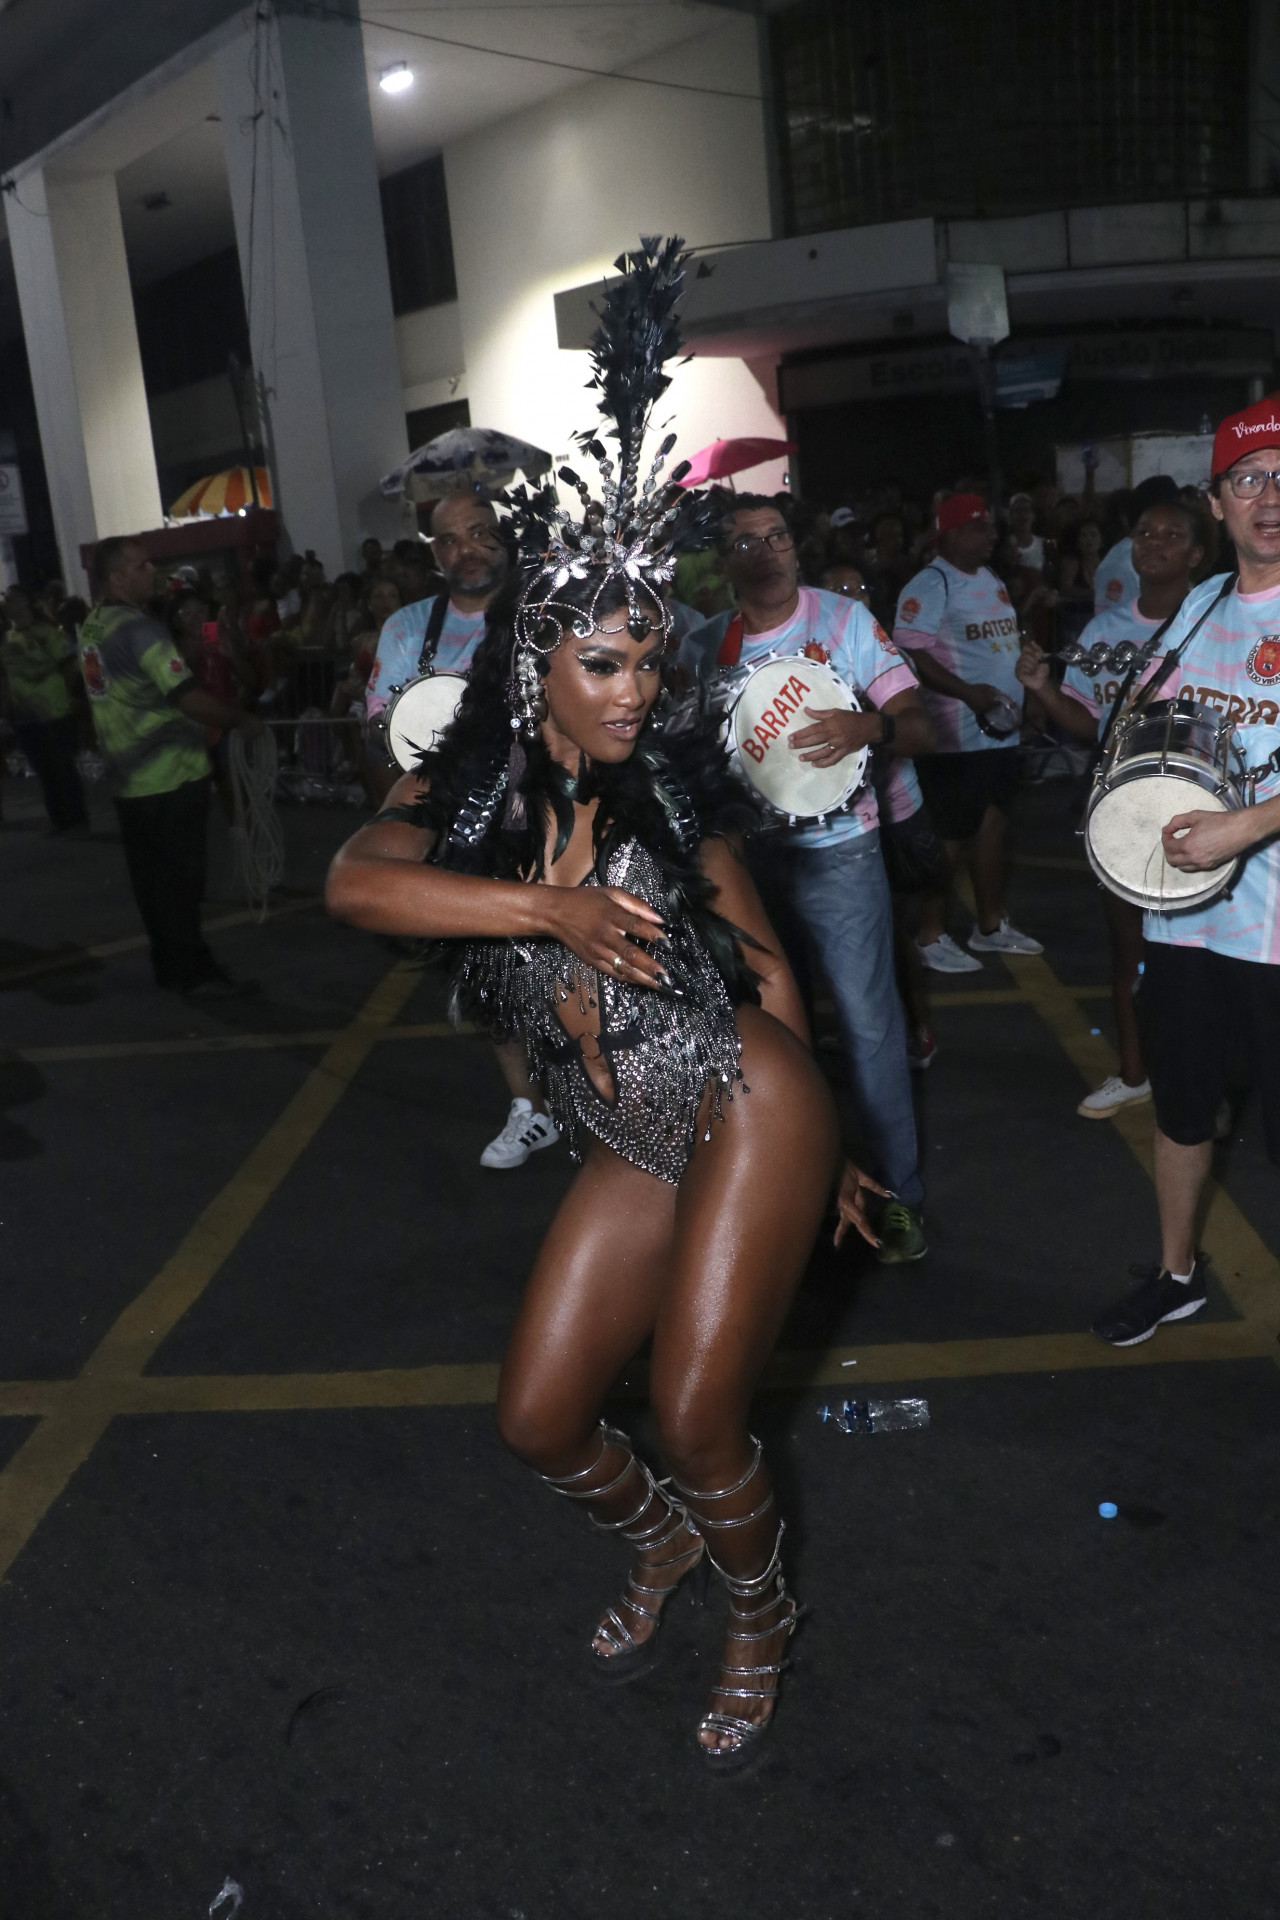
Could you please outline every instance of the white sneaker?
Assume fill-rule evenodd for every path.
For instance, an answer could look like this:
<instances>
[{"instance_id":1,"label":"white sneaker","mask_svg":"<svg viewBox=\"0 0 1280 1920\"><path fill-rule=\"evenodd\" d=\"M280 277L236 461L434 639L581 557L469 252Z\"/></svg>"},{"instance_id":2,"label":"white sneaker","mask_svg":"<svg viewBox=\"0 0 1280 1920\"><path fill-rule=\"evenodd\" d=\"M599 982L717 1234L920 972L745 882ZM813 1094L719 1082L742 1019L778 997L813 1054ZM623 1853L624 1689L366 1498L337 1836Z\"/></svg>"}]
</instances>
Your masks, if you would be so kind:
<instances>
[{"instance_id":1,"label":"white sneaker","mask_svg":"<svg viewBox=\"0 0 1280 1920\"><path fill-rule=\"evenodd\" d=\"M1023 955L1038 955L1044 952L1043 945L1031 937L1012 927L1007 919L1003 919L995 932L986 935L975 928L967 943L971 950L977 952L987 951Z\"/></svg>"},{"instance_id":2,"label":"white sneaker","mask_svg":"<svg viewBox=\"0 0 1280 1920\"><path fill-rule=\"evenodd\" d=\"M1076 1110L1079 1116L1092 1120L1106 1119L1125 1106L1151 1100L1150 1080L1145 1080L1138 1086L1129 1086L1118 1074L1107 1078L1099 1087L1080 1102Z\"/></svg>"},{"instance_id":3,"label":"white sneaker","mask_svg":"<svg viewBox=\"0 0 1280 1920\"><path fill-rule=\"evenodd\" d=\"M507 1170L523 1165L532 1153L556 1143L560 1133L548 1114L535 1113L528 1098L518 1097L512 1101L506 1125L482 1152L480 1164L489 1168Z\"/></svg>"},{"instance_id":4,"label":"white sneaker","mask_svg":"<svg viewBox=\"0 0 1280 1920\"><path fill-rule=\"evenodd\" d=\"M935 941L926 945L916 940L917 949L924 967L942 973L966 973L982 970L982 963L968 954L948 935L944 933Z\"/></svg>"}]
</instances>

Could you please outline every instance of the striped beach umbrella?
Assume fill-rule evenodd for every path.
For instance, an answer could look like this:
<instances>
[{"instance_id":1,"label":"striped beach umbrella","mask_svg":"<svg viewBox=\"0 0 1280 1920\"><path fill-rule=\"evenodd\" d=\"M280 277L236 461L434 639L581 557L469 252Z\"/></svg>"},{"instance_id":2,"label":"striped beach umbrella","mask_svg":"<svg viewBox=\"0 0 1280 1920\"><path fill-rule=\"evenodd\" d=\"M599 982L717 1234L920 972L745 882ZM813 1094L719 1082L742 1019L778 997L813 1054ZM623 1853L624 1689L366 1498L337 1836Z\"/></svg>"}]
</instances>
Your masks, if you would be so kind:
<instances>
[{"instance_id":1,"label":"striped beach umbrella","mask_svg":"<svg viewBox=\"0 0 1280 1920\"><path fill-rule=\"evenodd\" d=\"M169 517L215 516L224 512L233 513L255 504L248 466L240 465L200 479L185 490L169 509ZM266 508L272 507L270 478L267 469L260 466L255 469L257 488L257 504Z\"/></svg>"}]
</instances>

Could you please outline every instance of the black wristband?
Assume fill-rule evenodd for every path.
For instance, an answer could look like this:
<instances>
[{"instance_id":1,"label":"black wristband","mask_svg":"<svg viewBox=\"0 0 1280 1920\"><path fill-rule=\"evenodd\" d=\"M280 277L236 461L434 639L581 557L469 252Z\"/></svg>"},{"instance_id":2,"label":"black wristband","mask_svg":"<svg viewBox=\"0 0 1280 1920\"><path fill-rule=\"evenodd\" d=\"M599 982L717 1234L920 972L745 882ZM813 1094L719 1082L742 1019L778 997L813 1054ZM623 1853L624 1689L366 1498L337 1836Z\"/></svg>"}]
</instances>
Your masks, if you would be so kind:
<instances>
[{"instance_id":1,"label":"black wristband","mask_svg":"<svg viewBox=\"0 0 1280 1920\"><path fill-rule=\"evenodd\" d=\"M896 716L880 710L879 716L882 724L882 733L881 740L876 744L885 745L891 745L896 735Z\"/></svg>"}]
</instances>

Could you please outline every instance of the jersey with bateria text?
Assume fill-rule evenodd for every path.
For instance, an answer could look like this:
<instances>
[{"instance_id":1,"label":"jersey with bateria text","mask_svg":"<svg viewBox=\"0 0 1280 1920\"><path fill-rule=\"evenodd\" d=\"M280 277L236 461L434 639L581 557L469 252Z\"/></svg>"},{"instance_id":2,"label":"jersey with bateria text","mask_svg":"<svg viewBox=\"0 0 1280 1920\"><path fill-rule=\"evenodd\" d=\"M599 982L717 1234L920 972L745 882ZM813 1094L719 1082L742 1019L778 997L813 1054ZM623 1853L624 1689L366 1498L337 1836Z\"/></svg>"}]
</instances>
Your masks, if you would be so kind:
<instances>
[{"instance_id":1,"label":"jersey with bateria text","mask_svg":"<svg viewBox=\"0 0 1280 1920\"><path fill-rule=\"evenodd\" d=\"M893 639L909 656L915 649L927 652L943 667L966 683L993 685L1021 711L1024 691L1015 674L1021 644L1018 623L1005 586L986 566L969 575L941 557L916 574L904 587L898 602ZM1018 729L1002 741L984 733L971 709L962 702L924 686L923 699L936 727L938 753L970 752L1019 746Z\"/></svg>"},{"instance_id":2,"label":"jersey with bateria text","mask_svg":"<svg viewBox=\"0 0 1280 1920\"><path fill-rule=\"evenodd\" d=\"M767 631L743 635L739 665L749 667L770 654L796 654L830 666L863 702L881 708L898 693L916 689L918 683L913 670L866 607L841 595L801 585L796 610L790 619ZM879 819L874 787L864 782L846 812L782 831L787 843L806 850L836 847L876 829ZM715 675L717 654L733 614L724 611L691 631L682 642L677 661L692 677L704 681ZM810 703L819 709L824 703L820 700Z\"/></svg>"},{"instance_id":3,"label":"jersey with bateria text","mask_svg":"<svg viewBox=\"0 0 1280 1920\"><path fill-rule=\"evenodd\" d=\"M1099 722L1099 738L1110 718L1112 709L1127 676L1127 669L1118 670L1104 665L1094 672L1082 664L1067 667L1062 684L1063 693L1079 702ZM1162 620L1141 615L1136 598L1123 607L1109 608L1092 619L1081 634L1078 644L1087 649L1101 642L1113 649L1126 640L1140 647L1160 628Z\"/></svg>"},{"instance_id":4,"label":"jersey with bateria text","mask_svg":"<svg viewBox=\"0 0 1280 1920\"><path fill-rule=\"evenodd\" d=\"M1280 747L1280 587L1263 593L1242 594L1234 589L1204 621L1190 641L1186 654L1155 694L1156 700L1185 695L1230 719L1247 769L1259 764ZM1238 877L1229 892L1201 906L1144 914L1144 937L1156 943L1206 948L1238 959L1280 965L1280 839L1273 837L1247 850ZM1144 680L1152 678L1164 656L1214 602L1228 576L1220 574L1191 590ZM1280 796L1280 775L1269 773L1256 784L1257 803ZM1195 790L1189 787L1186 812L1197 811Z\"/></svg>"}]
</instances>

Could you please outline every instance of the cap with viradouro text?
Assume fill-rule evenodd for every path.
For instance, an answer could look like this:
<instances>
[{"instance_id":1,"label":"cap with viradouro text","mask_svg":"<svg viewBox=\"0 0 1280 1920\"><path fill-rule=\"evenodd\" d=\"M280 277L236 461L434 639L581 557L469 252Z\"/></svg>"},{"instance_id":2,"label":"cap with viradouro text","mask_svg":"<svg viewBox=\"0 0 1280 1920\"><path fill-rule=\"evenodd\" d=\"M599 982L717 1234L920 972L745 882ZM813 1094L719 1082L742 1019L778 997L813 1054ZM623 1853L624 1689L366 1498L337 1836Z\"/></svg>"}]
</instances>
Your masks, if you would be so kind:
<instances>
[{"instance_id":1,"label":"cap with viradouro text","mask_svg":"<svg viewBox=\"0 0 1280 1920\"><path fill-rule=\"evenodd\" d=\"M1210 479L1217 480L1246 454L1260 447L1268 446L1280 448L1280 395L1271 395L1243 410L1228 416L1219 423L1214 438Z\"/></svg>"}]
</instances>

